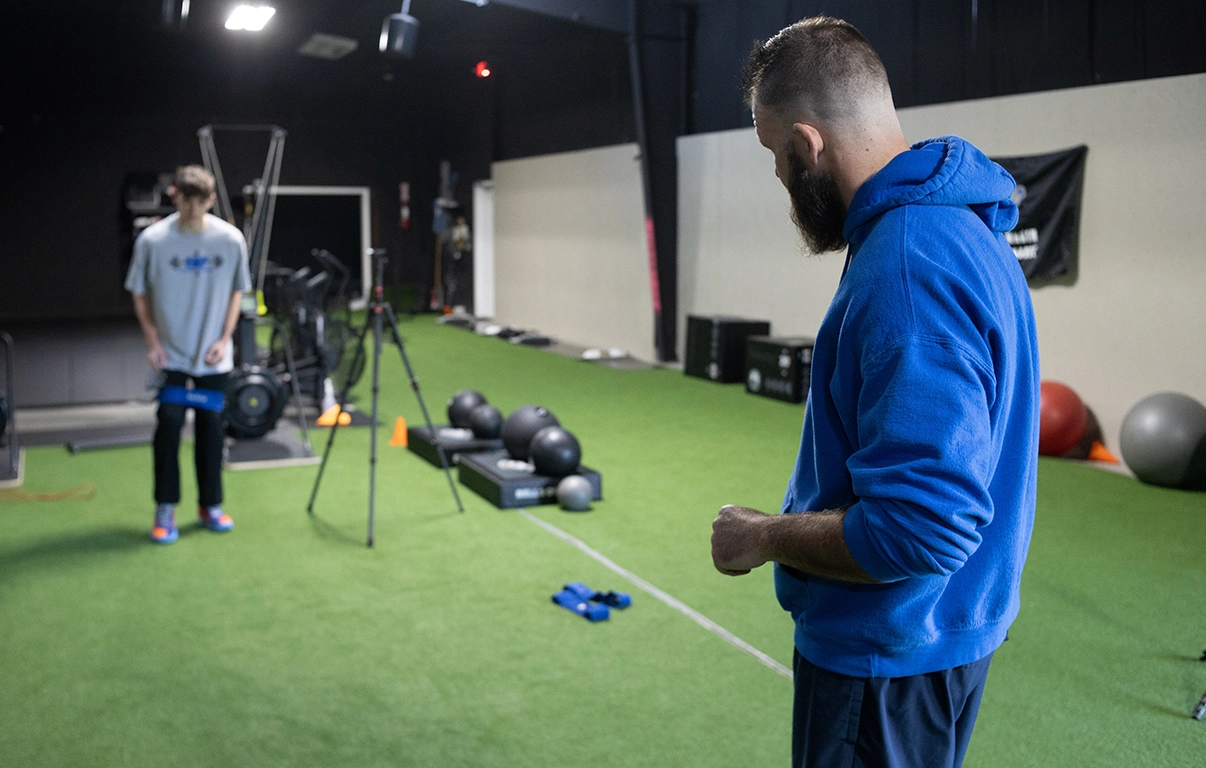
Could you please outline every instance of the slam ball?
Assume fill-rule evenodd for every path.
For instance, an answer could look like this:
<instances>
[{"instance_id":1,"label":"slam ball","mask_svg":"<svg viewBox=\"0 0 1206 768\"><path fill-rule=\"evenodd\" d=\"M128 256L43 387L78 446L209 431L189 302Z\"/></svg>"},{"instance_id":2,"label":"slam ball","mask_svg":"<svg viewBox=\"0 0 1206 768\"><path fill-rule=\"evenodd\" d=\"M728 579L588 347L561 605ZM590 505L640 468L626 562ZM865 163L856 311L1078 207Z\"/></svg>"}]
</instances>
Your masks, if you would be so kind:
<instances>
[{"instance_id":1,"label":"slam ball","mask_svg":"<svg viewBox=\"0 0 1206 768\"><path fill-rule=\"evenodd\" d=\"M578 467L581 457L581 450L579 442L573 434L559 426L551 426L543 428L534 435L529 445L529 456L537 474L553 477L561 477L573 473Z\"/></svg>"},{"instance_id":2,"label":"slam ball","mask_svg":"<svg viewBox=\"0 0 1206 768\"><path fill-rule=\"evenodd\" d=\"M499 438L503 422L503 418L500 411L493 406L483 403L472 410L469 417L469 427L477 439L490 440Z\"/></svg>"},{"instance_id":3,"label":"slam ball","mask_svg":"<svg viewBox=\"0 0 1206 768\"><path fill-rule=\"evenodd\" d=\"M548 426L559 426L560 422L547 408L533 405L524 405L514 410L503 423L500 434L505 446L512 458L523 461L528 461L530 443L537 432Z\"/></svg>"},{"instance_id":4,"label":"slam ball","mask_svg":"<svg viewBox=\"0 0 1206 768\"><path fill-rule=\"evenodd\" d=\"M456 428L470 428L470 416L475 408L486 403L486 398L478 391L466 389L458 392L448 401L447 412L450 425Z\"/></svg>"},{"instance_id":5,"label":"slam ball","mask_svg":"<svg viewBox=\"0 0 1206 768\"><path fill-rule=\"evenodd\" d=\"M586 511L590 509L593 493L593 489L589 481L581 475L569 475L558 483L556 492L559 503L562 508L569 511Z\"/></svg>"},{"instance_id":6,"label":"slam ball","mask_svg":"<svg viewBox=\"0 0 1206 768\"><path fill-rule=\"evenodd\" d=\"M1173 392L1164 392L1151 395L1139 401L1127 414L1122 422L1120 440L1121 453L1127 465L1141 481L1154 485L1176 488L1206 489L1206 407L1189 396Z\"/></svg>"},{"instance_id":7,"label":"slam ball","mask_svg":"<svg viewBox=\"0 0 1206 768\"><path fill-rule=\"evenodd\" d=\"M1076 446L1084 436L1088 423L1088 414L1086 406L1076 392L1066 385L1052 381L1043 381L1041 385L1039 455L1050 456L1061 456Z\"/></svg>"}]
</instances>

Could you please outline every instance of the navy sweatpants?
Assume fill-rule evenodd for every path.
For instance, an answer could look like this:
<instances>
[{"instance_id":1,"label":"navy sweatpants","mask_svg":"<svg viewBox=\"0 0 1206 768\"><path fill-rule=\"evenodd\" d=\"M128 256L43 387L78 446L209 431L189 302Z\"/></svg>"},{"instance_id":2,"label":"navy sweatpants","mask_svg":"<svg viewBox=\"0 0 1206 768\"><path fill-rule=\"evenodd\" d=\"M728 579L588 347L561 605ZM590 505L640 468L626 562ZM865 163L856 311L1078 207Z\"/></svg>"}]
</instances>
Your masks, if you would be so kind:
<instances>
[{"instance_id":1,"label":"navy sweatpants","mask_svg":"<svg viewBox=\"0 0 1206 768\"><path fill-rule=\"evenodd\" d=\"M796 652L794 658L795 690L792 754L792 768L957 768L961 766L970 739L992 654L972 664L927 674L900 678L858 678L841 675L816 667Z\"/></svg>"}]
</instances>

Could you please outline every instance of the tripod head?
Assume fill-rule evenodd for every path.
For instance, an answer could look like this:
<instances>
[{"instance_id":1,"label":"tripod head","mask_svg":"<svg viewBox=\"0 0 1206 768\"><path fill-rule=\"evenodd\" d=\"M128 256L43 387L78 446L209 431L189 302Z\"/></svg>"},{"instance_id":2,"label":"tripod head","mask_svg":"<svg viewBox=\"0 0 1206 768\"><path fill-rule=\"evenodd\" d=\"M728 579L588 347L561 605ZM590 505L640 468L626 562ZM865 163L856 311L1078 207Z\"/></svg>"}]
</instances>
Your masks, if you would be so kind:
<instances>
[{"instance_id":1,"label":"tripod head","mask_svg":"<svg viewBox=\"0 0 1206 768\"><path fill-rule=\"evenodd\" d=\"M373 260L373 288L372 293L373 297L372 302L375 306L380 306L383 301L383 280L384 266L388 259L385 248L371 248L368 252Z\"/></svg>"}]
</instances>

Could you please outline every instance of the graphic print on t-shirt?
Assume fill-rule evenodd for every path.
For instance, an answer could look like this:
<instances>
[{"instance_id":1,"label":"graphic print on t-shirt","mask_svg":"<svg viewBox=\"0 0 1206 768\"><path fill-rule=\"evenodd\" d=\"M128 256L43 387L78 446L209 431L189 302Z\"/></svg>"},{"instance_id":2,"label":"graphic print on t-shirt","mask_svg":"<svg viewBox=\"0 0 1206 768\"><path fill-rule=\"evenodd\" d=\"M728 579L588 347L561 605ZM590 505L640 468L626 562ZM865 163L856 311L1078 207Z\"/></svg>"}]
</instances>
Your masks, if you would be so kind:
<instances>
[{"instance_id":1,"label":"graphic print on t-shirt","mask_svg":"<svg viewBox=\"0 0 1206 768\"><path fill-rule=\"evenodd\" d=\"M168 261L170 265L174 270L198 274L214 271L222 266L224 260L220 255L206 256L197 251L191 256L186 257L174 256Z\"/></svg>"}]
</instances>

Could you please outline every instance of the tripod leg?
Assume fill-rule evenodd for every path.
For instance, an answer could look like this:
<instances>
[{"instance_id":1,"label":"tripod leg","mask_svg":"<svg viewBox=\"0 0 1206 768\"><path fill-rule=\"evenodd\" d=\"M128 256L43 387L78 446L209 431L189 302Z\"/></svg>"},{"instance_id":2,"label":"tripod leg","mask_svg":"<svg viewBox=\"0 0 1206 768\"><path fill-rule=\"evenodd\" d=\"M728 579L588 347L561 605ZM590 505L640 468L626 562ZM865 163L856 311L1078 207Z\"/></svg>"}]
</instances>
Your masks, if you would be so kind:
<instances>
[{"instance_id":1,"label":"tripod leg","mask_svg":"<svg viewBox=\"0 0 1206 768\"><path fill-rule=\"evenodd\" d=\"M383 309L388 320L394 343L399 350L409 378L430 435L436 437L436 432L421 394L419 383L415 375L407 354L403 340L397 326L396 318L389 303L383 303ZM436 440L436 449L459 511L463 513L464 509L455 484L452 477L448 461L443 449Z\"/></svg>"},{"instance_id":2,"label":"tripod leg","mask_svg":"<svg viewBox=\"0 0 1206 768\"><path fill-rule=\"evenodd\" d=\"M382 344L382 326L381 307L377 306L372 309L374 345L373 357L371 423L370 428L370 477L367 546L372 548L374 541L375 515L375 478L377 459L377 430L380 360Z\"/></svg>"},{"instance_id":3,"label":"tripod leg","mask_svg":"<svg viewBox=\"0 0 1206 768\"><path fill-rule=\"evenodd\" d=\"M312 515L314 504L339 424L338 416L331 428L317 475L307 507L307 513ZM364 327L360 330L352 370L358 365L363 354L363 339L369 328L369 324L366 320ZM342 388L338 401L339 414L344 413L347 401L353 381L350 376Z\"/></svg>"}]
</instances>

